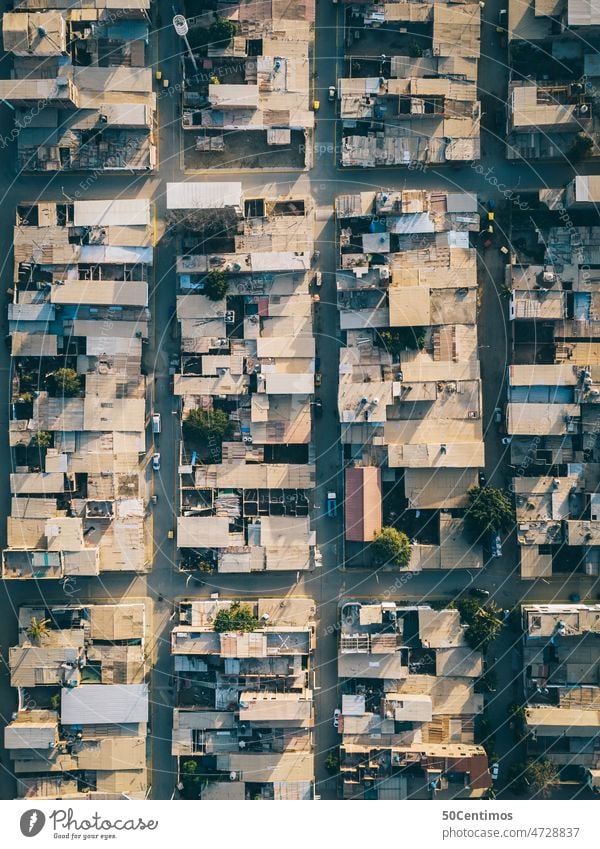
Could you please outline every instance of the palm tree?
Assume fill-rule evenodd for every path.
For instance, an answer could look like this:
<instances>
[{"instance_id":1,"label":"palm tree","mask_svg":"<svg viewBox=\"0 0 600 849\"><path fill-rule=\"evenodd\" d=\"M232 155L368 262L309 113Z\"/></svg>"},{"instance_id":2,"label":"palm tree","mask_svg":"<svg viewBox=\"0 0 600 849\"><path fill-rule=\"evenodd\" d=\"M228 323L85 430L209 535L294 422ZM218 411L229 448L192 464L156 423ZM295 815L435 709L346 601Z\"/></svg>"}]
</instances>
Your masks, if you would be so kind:
<instances>
[{"instance_id":1,"label":"palm tree","mask_svg":"<svg viewBox=\"0 0 600 849\"><path fill-rule=\"evenodd\" d=\"M42 619L38 620L35 616L32 616L31 620L26 632L29 637L32 641L39 642L43 636L45 636L48 632L48 625L50 620L46 619Z\"/></svg>"}]
</instances>

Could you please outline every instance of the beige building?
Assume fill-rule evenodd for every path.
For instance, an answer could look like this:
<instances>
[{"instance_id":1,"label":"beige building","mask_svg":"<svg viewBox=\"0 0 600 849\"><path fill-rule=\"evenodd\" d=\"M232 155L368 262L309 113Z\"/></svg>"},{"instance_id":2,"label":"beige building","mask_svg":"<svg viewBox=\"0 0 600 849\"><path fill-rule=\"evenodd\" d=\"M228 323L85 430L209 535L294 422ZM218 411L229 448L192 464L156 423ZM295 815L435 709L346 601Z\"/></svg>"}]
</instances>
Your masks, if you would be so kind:
<instances>
[{"instance_id":1,"label":"beige building","mask_svg":"<svg viewBox=\"0 0 600 849\"><path fill-rule=\"evenodd\" d=\"M474 719L483 709L483 695L475 694L474 683L483 673L482 655L467 646L458 610L435 611L426 606L402 607L393 602L346 602L341 609L338 666L342 704L338 728L341 739L340 766L344 799L482 798L492 784L484 748L474 742Z\"/></svg>"},{"instance_id":2,"label":"beige building","mask_svg":"<svg viewBox=\"0 0 600 849\"><path fill-rule=\"evenodd\" d=\"M314 712L310 665L314 642L314 604L313 600L294 597L286 599L261 599L247 607L246 614L255 618L250 632L222 631L218 619L228 614L235 620L237 603L223 600L182 602L179 608L179 622L173 630L171 647L177 691L177 705L173 714L172 755L196 765L192 774L187 766L180 774L183 798L220 799L312 799L314 782L313 743ZM206 688L204 671L209 668L215 672L215 687ZM222 782L209 765L216 760L217 771L229 774L229 782ZM201 777L200 783L189 779L190 774Z\"/></svg>"},{"instance_id":3,"label":"beige building","mask_svg":"<svg viewBox=\"0 0 600 849\"><path fill-rule=\"evenodd\" d=\"M42 608L21 608L19 612L19 644L8 649L11 683L19 691L19 709L4 730L4 745L10 756L17 783L18 798L37 799L145 799L147 792L146 732L149 712L145 649L148 605L145 601L133 603ZM52 708L38 708L39 703L49 698Z\"/></svg>"},{"instance_id":4,"label":"beige building","mask_svg":"<svg viewBox=\"0 0 600 849\"><path fill-rule=\"evenodd\" d=\"M341 330L345 331L345 346L340 349L338 404L342 440L354 461L347 471L346 498L347 556L359 563L369 554L363 544L373 539L374 532L394 519L402 493L417 520L424 509L438 512L427 517L425 538L413 532L410 569L478 568L483 564L481 548L465 539L461 519L439 511L469 506L468 490L478 483L478 469L484 466L481 391L476 320L477 282L475 251L470 246L470 234L480 229L477 199L473 195L411 190L368 192L339 196L336 201L340 248L337 294ZM369 534L361 530L359 492L351 476L371 474L380 469L381 483L370 492Z\"/></svg>"},{"instance_id":5,"label":"beige building","mask_svg":"<svg viewBox=\"0 0 600 849\"><path fill-rule=\"evenodd\" d=\"M15 458L10 479L12 509L7 521L8 546L3 553L4 578L55 578L96 575L108 571L146 571L151 558L146 483L142 461L146 448L146 383L141 371L142 343L148 336L148 283L153 261L150 206L144 199L107 201L43 202L19 205L14 233L14 281L12 302L8 307L12 376L12 411L8 436ZM60 368L67 368L75 384L67 392L45 378ZM43 439L43 452L36 450L38 439Z\"/></svg>"},{"instance_id":6,"label":"beige building","mask_svg":"<svg viewBox=\"0 0 600 849\"><path fill-rule=\"evenodd\" d=\"M346 57L352 70L352 77L338 80L338 95L342 128L341 163L345 166L369 168L373 167L473 161L480 157L480 104L477 98L477 66L480 53L480 9L478 3L453 4L444 2L418 3L412 1L405 3L364 4L354 8L353 24L360 27L361 41L355 45L351 37L346 43ZM352 60L370 58L371 76L355 76L361 63ZM379 75L375 75L375 62L379 62ZM415 58L415 42L420 50Z\"/></svg>"},{"instance_id":7,"label":"beige building","mask_svg":"<svg viewBox=\"0 0 600 849\"><path fill-rule=\"evenodd\" d=\"M24 2L3 17L2 34L5 51L12 55L13 68L10 80L0 80L0 97L14 106L19 170L38 172L99 169L109 171L146 172L154 168L156 161L154 131L156 99L152 84L152 70L145 67L149 33L149 0L131 3L126 0L108 7L93 2L75 10L59 0L53 0L50 7L40 9L39 4Z\"/></svg>"}]
</instances>

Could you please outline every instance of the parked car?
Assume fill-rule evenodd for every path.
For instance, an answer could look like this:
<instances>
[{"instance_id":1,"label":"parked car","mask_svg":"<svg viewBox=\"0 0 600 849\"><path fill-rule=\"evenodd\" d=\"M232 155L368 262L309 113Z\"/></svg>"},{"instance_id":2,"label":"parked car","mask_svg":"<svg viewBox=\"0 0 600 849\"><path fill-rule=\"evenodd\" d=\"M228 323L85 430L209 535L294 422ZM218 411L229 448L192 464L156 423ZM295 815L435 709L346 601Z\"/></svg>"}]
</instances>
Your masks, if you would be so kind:
<instances>
[{"instance_id":1,"label":"parked car","mask_svg":"<svg viewBox=\"0 0 600 849\"><path fill-rule=\"evenodd\" d=\"M337 708L334 710L333 717L333 725L336 730L339 726L339 723L341 715L341 709Z\"/></svg>"},{"instance_id":2,"label":"parked car","mask_svg":"<svg viewBox=\"0 0 600 849\"><path fill-rule=\"evenodd\" d=\"M153 434L161 434L161 417L160 413L156 413L152 415L152 430Z\"/></svg>"},{"instance_id":3,"label":"parked car","mask_svg":"<svg viewBox=\"0 0 600 849\"><path fill-rule=\"evenodd\" d=\"M160 469L160 464L161 456L159 452L157 452L153 454L152 459L152 468L154 472L158 472Z\"/></svg>"},{"instance_id":4,"label":"parked car","mask_svg":"<svg viewBox=\"0 0 600 849\"><path fill-rule=\"evenodd\" d=\"M315 383L315 387L320 387L322 382L322 376L320 372L315 372L315 379L314 377Z\"/></svg>"},{"instance_id":5,"label":"parked car","mask_svg":"<svg viewBox=\"0 0 600 849\"><path fill-rule=\"evenodd\" d=\"M500 535L496 534L492 541L492 556L497 558L502 557L502 541Z\"/></svg>"},{"instance_id":6,"label":"parked car","mask_svg":"<svg viewBox=\"0 0 600 849\"><path fill-rule=\"evenodd\" d=\"M504 445L507 446L511 444L512 440L512 436L506 436L508 437L503 437L501 441L503 446Z\"/></svg>"},{"instance_id":7,"label":"parked car","mask_svg":"<svg viewBox=\"0 0 600 849\"><path fill-rule=\"evenodd\" d=\"M336 86L334 85L330 85L328 89L328 100L331 102L335 101L337 96Z\"/></svg>"},{"instance_id":8,"label":"parked car","mask_svg":"<svg viewBox=\"0 0 600 849\"><path fill-rule=\"evenodd\" d=\"M486 599L490 596L490 591L481 588L475 587L471 587L468 591L468 595L475 598Z\"/></svg>"},{"instance_id":9,"label":"parked car","mask_svg":"<svg viewBox=\"0 0 600 849\"><path fill-rule=\"evenodd\" d=\"M320 288L322 285L322 272L318 271L314 275L313 279L313 283L316 288Z\"/></svg>"},{"instance_id":10,"label":"parked car","mask_svg":"<svg viewBox=\"0 0 600 849\"><path fill-rule=\"evenodd\" d=\"M494 413L494 421L498 424L502 422L503 415L502 414L502 410L500 407L496 407Z\"/></svg>"},{"instance_id":11,"label":"parked car","mask_svg":"<svg viewBox=\"0 0 600 849\"><path fill-rule=\"evenodd\" d=\"M497 780L499 776L499 762L495 761L497 762L492 763L490 767L490 773L492 780L493 781L497 781Z\"/></svg>"},{"instance_id":12,"label":"parked car","mask_svg":"<svg viewBox=\"0 0 600 849\"><path fill-rule=\"evenodd\" d=\"M337 514L337 496L335 492L329 491L327 495L327 516L331 518L335 517Z\"/></svg>"},{"instance_id":13,"label":"parked car","mask_svg":"<svg viewBox=\"0 0 600 849\"><path fill-rule=\"evenodd\" d=\"M321 418L323 410L322 405L322 401L320 398L316 398L314 402L314 407L315 417L317 418Z\"/></svg>"},{"instance_id":14,"label":"parked car","mask_svg":"<svg viewBox=\"0 0 600 849\"><path fill-rule=\"evenodd\" d=\"M481 488L485 487L487 480L486 476L484 471L480 470L478 474L478 477L479 485Z\"/></svg>"}]
</instances>

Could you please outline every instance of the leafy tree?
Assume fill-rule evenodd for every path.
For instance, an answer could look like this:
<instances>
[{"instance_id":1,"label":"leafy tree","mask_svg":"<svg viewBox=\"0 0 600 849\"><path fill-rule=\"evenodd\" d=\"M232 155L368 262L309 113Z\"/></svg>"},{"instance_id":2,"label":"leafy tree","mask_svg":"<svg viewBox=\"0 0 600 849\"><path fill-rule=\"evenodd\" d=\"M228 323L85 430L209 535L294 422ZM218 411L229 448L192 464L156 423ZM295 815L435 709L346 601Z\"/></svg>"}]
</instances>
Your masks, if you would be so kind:
<instances>
[{"instance_id":1,"label":"leafy tree","mask_svg":"<svg viewBox=\"0 0 600 849\"><path fill-rule=\"evenodd\" d=\"M45 636L48 632L49 619L37 619L36 617L32 617L26 632L30 639L35 642L39 642L43 636Z\"/></svg>"},{"instance_id":2,"label":"leafy tree","mask_svg":"<svg viewBox=\"0 0 600 849\"><path fill-rule=\"evenodd\" d=\"M229 20L219 17L217 17L215 21L211 26L208 32L209 38L212 43L216 43L220 47L227 47L236 32L236 24Z\"/></svg>"},{"instance_id":3,"label":"leafy tree","mask_svg":"<svg viewBox=\"0 0 600 849\"><path fill-rule=\"evenodd\" d=\"M507 530L514 522L514 510L508 493L503 490L488 486L484 487L474 486L468 490L468 495L471 502L465 517L465 522L468 533L474 539L478 539L482 536L496 533L501 530Z\"/></svg>"},{"instance_id":4,"label":"leafy tree","mask_svg":"<svg viewBox=\"0 0 600 849\"><path fill-rule=\"evenodd\" d=\"M452 604L459 610L461 619L467 626L465 637L470 647L481 652L485 652L491 643L498 635L502 627L501 609L492 601L483 606L474 598L463 598Z\"/></svg>"},{"instance_id":5,"label":"leafy tree","mask_svg":"<svg viewBox=\"0 0 600 849\"><path fill-rule=\"evenodd\" d=\"M389 352L395 358L399 357L402 351L408 348L412 350L422 350L425 344L426 336L426 329L420 325L413 327L395 327L379 331L376 335L375 340L379 347L383 348Z\"/></svg>"},{"instance_id":6,"label":"leafy tree","mask_svg":"<svg viewBox=\"0 0 600 849\"><path fill-rule=\"evenodd\" d=\"M47 375L46 380L46 386L51 395L60 397L64 396L69 397L77 395L81 391L82 382L81 378L75 369L63 367Z\"/></svg>"},{"instance_id":7,"label":"leafy tree","mask_svg":"<svg viewBox=\"0 0 600 849\"><path fill-rule=\"evenodd\" d=\"M339 755L334 752L330 752L327 756L325 760L325 766L326 770L330 773L337 773L339 770Z\"/></svg>"},{"instance_id":8,"label":"leafy tree","mask_svg":"<svg viewBox=\"0 0 600 849\"><path fill-rule=\"evenodd\" d=\"M58 694L53 694L50 699L50 704L52 709L54 710L58 710L60 703L60 695Z\"/></svg>"},{"instance_id":9,"label":"leafy tree","mask_svg":"<svg viewBox=\"0 0 600 849\"><path fill-rule=\"evenodd\" d=\"M181 766L182 776L182 782L184 786L184 796L187 797L197 798L199 793L201 781L202 781L201 776L197 775L198 765L195 760L184 760Z\"/></svg>"},{"instance_id":10,"label":"leafy tree","mask_svg":"<svg viewBox=\"0 0 600 849\"><path fill-rule=\"evenodd\" d=\"M215 618L214 625L214 630L218 632L235 631L250 632L256 629L260 624L259 620L253 614L251 608L247 605L242 605L239 601L235 601L229 609L223 609L218 612Z\"/></svg>"},{"instance_id":11,"label":"leafy tree","mask_svg":"<svg viewBox=\"0 0 600 849\"><path fill-rule=\"evenodd\" d=\"M390 563L401 568L407 567L410 561L412 552L409 538L405 533L399 531L393 527L388 526L383 528L375 533L373 544L373 551L375 559L378 563L385 564Z\"/></svg>"},{"instance_id":12,"label":"leafy tree","mask_svg":"<svg viewBox=\"0 0 600 849\"><path fill-rule=\"evenodd\" d=\"M580 160L588 156L593 145L593 141L588 134L582 132L578 133L567 153L567 156L570 160L575 161Z\"/></svg>"},{"instance_id":13,"label":"leafy tree","mask_svg":"<svg viewBox=\"0 0 600 849\"><path fill-rule=\"evenodd\" d=\"M31 441L31 445L41 449L45 449L51 446L52 442L52 434L47 431L38 431L33 434Z\"/></svg>"},{"instance_id":14,"label":"leafy tree","mask_svg":"<svg viewBox=\"0 0 600 849\"><path fill-rule=\"evenodd\" d=\"M526 765L521 762L519 763L513 763L509 768L508 773L507 788L514 796L524 796L528 789L525 775Z\"/></svg>"},{"instance_id":15,"label":"leafy tree","mask_svg":"<svg viewBox=\"0 0 600 849\"><path fill-rule=\"evenodd\" d=\"M203 293L210 299L214 301L221 300L226 296L229 286L226 273L220 270L212 270L207 275L204 281Z\"/></svg>"},{"instance_id":16,"label":"leafy tree","mask_svg":"<svg viewBox=\"0 0 600 849\"><path fill-rule=\"evenodd\" d=\"M529 783L532 793L546 798L550 796L553 790L559 783L560 779L558 770L554 763L544 757L538 760L534 759L528 760L525 765L524 774L525 778Z\"/></svg>"},{"instance_id":17,"label":"leafy tree","mask_svg":"<svg viewBox=\"0 0 600 849\"><path fill-rule=\"evenodd\" d=\"M183 423L185 431L199 439L208 443L213 440L221 442L233 433L233 425L228 416L223 410L215 409L208 411L197 408L189 411Z\"/></svg>"}]
</instances>

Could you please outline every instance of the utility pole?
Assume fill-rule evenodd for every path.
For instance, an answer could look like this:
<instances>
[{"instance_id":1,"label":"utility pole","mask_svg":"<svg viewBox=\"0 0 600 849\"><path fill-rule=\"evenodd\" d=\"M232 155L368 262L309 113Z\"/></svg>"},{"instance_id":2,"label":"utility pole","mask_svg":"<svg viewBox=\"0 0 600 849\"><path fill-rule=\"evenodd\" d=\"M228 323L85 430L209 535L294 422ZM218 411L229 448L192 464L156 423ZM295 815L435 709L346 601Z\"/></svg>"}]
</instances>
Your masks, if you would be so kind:
<instances>
[{"instance_id":1,"label":"utility pole","mask_svg":"<svg viewBox=\"0 0 600 849\"><path fill-rule=\"evenodd\" d=\"M198 67L190 46L187 35L189 29L187 20L183 15L178 14L173 17L172 22L176 32L179 37L182 38L185 43L189 56L194 68L195 72L198 72Z\"/></svg>"}]
</instances>

